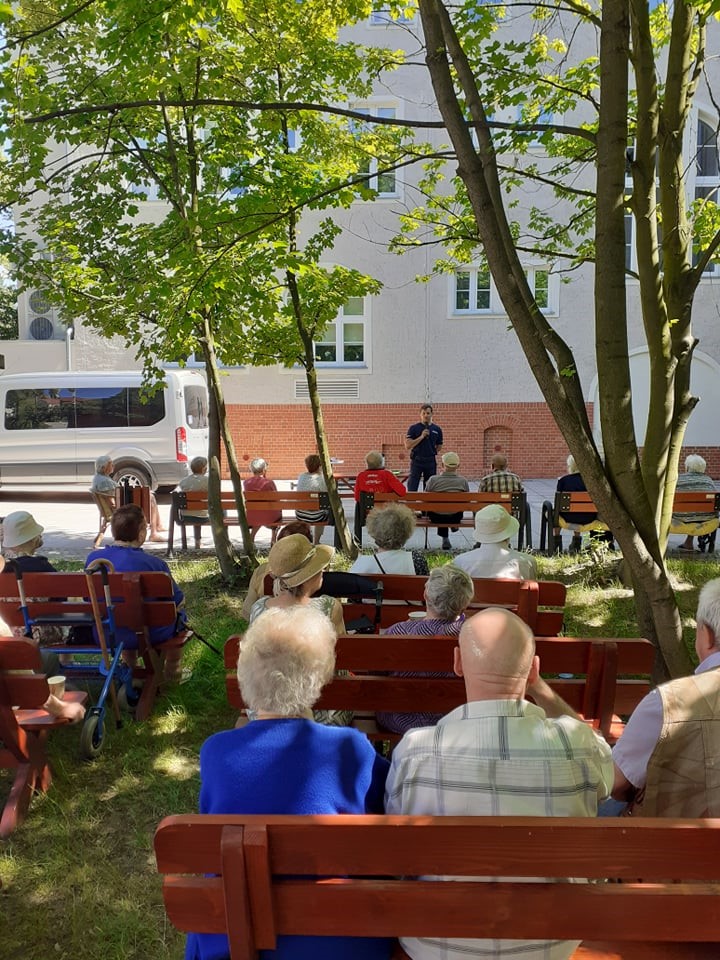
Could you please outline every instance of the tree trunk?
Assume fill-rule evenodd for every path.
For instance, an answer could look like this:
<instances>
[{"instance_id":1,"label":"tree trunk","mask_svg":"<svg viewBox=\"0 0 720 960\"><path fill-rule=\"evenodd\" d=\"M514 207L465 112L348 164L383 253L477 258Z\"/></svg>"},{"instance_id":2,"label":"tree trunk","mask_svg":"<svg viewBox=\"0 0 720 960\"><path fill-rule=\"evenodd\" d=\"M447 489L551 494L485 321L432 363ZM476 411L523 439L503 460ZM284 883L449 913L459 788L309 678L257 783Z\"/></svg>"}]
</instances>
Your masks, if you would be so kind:
<instances>
[{"instance_id":1,"label":"tree trunk","mask_svg":"<svg viewBox=\"0 0 720 960\"><path fill-rule=\"evenodd\" d=\"M286 275L287 285L293 307L293 315L303 347L303 363L306 373L316 441L335 525L335 538L343 553L353 559L357 556L358 550L350 533L332 469L321 403L317 385L317 377L314 358L314 346L313 339L304 321L296 276L289 270Z\"/></svg>"},{"instance_id":2,"label":"tree trunk","mask_svg":"<svg viewBox=\"0 0 720 960\"><path fill-rule=\"evenodd\" d=\"M209 465L208 488L208 509L216 554L219 563L221 574L226 583L231 584L237 579L238 569L235 561L233 549L224 523L220 495L221 490L220 451L221 440L219 416L214 391L209 390L209 446L208 455Z\"/></svg>"},{"instance_id":3,"label":"tree trunk","mask_svg":"<svg viewBox=\"0 0 720 960\"><path fill-rule=\"evenodd\" d=\"M255 549L248 525L241 476L237 461L232 435L229 427L215 349L213 335L208 314L203 317L204 334L201 340L208 379L208 385L214 397L217 409L219 426L233 487L238 515L238 520L242 535L245 554L253 565L257 563Z\"/></svg>"},{"instance_id":4,"label":"tree trunk","mask_svg":"<svg viewBox=\"0 0 720 960\"><path fill-rule=\"evenodd\" d=\"M664 568L655 522L655 510L642 483L629 410L618 408L625 433L612 441L612 467L606 471L595 445L572 352L539 310L529 289L522 264L514 246L506 213L498 198L502 193L492 150L483 149L482 135L487 133L480 91L445 5L439 0L419 0L426 45L426 59L441 114L458 157L458 173L465 185L487 261L510 320L554 418L576 460L601 515L611 527L621 547L633 580L643 632L656 643L672 676L690 672L691 662L683 645L678 610ZM612 209L607 213L606 236L622 236L624 269L624 234L620 157L624 163L626 145L619 130L616 113L624 95L622 89L613 106L611 125L604 146L608 161L615 151L612 183L607 191ZM480 138L480 155L474 146L449 67L448 54ZM610 12L615 19L610 42L626 49L628 43L617 32L627 30L626 9L619 0ZM624 351L620 380L628 387L627 337L622 345L610 330L614 352ZM605 364L605 391L608 396L615 390L612 373ZM613 271L617 272L621 263L614 240L610 247ZM618 425L607 416L603 419L608 438ZM621 453L633 450L629 463L621 463ZM629 389L618 402L629 405ZM597 349L605 349L601 337Z\"/></svg>"}]
</instances>

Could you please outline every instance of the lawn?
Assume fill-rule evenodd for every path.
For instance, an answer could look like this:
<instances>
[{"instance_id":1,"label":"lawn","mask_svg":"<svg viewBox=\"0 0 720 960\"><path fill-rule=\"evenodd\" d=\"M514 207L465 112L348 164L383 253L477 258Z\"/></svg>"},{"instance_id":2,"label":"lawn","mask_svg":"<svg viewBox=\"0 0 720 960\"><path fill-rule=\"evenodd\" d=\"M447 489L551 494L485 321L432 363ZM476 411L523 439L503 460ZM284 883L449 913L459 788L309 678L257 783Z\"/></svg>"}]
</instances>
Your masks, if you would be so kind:
<instances>
[{"instance_id":1,"label":"lawn","mask_svg":"<svg viewBox=\"0 0 720 960\"><path fill-rule=\"evenodd\" d=\"M235 717L225 703L222 661L196 640L186 650L186 662L194 671L191 681L168 692L159 702L153 717L142 725L127 721L121 730L108 730L104 752L90 765L77 760L78 728L66 727L51 736L50 751L55 777L49 793L34 798L25 824L0 849L0 960L179 960L183 953L183 937L166 923L152 849L153 830L163 815L195 811L198 797L198 750L207 735L234 724ZM569 587L565 634L572 636L637 636L631 593L613 579L611 564L582 565L573 558L538 558L542 577L565 580ZM217 648L243 625L240 613L243 592L227 593L213 561L176 563L173 572L185 591L192 626ZM692 649L694 613L699 586L720 572L716 561L670 561L673 581L681 608L687 645ZM7 793L9 775L0 775L0 799ZM447 562L447 555L432 555L431 563Z\"/></svg>"}]
</instances>

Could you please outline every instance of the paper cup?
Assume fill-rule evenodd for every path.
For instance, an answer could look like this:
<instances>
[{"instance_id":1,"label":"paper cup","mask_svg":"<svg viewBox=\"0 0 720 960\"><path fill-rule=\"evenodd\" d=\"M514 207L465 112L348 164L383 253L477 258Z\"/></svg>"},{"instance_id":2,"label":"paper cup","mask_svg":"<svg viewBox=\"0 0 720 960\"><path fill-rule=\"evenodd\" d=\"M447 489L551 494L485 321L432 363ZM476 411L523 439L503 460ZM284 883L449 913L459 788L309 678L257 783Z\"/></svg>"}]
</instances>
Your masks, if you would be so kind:
<instances>
[{"instance_id":1,"label":"paper cup","mask_svg":"<svg viewBox=\"0 0 720 960\"><path fill-rule=\"evenodd\" d=\"M425 611L413 611L408 614L408 619L423 619L427 616Z\"/></svg>"},{"instance_id":2,"label":"paper cup","mask_svg":"<svg viewBox=\"0 0 720 960\"><path fill-rule=\"evenodd\" d=\"M48 685L50 689L50 693L61 700L64 698L65 688L65 677L61 675L57 675L48 678Z\"/></svg>"}]
</instances>

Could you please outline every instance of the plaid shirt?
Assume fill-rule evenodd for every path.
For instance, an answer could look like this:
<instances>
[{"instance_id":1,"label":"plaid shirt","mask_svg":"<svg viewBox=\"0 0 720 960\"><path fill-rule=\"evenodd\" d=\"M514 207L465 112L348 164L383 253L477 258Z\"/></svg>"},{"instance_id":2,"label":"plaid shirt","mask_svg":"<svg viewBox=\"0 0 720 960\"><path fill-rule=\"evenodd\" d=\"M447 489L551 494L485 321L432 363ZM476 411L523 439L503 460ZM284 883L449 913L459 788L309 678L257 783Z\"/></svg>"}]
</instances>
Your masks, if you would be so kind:
<instances>
[{"instance_id":1,"label":"plaid shirt","mask_svg":"<svg viewBox=\"0 0 720 960\"><path fill-rule=\"evenodd\" d=\"M394 752L386 786L386 813L395 814L463 816L596 816L598 801L608 796L614 779L610 747L585 724L568 716L549 720L540 708L524 700L496 700L467 703L441 719L436 727L416 729L406 734ZM511 958L515 960L567 960L579 943L574 941L446 940L423 938L401 940L403 947L414 960L467 960L471 958Z\"/></svg>"},{"instance_id":2,"label":"plaid shirt","mask_svg":"<svg viewBox=\"0 0 720 960\"><path fill-rule=\"evenodd\" d=\"M483 477L479 482L479 492L509 493L523 490L523 485L518 476L511 472L505 470L501 471L497 470Z\"/></svg>"}]
</instances>

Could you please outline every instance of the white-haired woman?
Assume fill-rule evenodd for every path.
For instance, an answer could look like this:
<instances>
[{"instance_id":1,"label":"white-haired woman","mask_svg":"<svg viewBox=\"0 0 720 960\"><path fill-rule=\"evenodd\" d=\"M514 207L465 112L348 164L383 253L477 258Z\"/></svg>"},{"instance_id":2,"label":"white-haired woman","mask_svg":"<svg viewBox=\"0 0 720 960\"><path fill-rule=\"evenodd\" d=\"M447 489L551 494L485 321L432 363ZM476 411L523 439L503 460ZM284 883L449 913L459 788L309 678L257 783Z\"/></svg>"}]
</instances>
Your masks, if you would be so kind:
<instances>
[{"instance_id":1,"label":"white-haired woman","mask_svg":"<svg viewBox=\"0 0 720 960\"><path fill-rule=\"evenodd\" d=\"M329 620L312 607L294 606L288 609L272 608L250 626L241 644L237 672L243 698L258 719L243 727L217 733L204 742L200 754L201 786L199 808L202 814L382 814L384 787L389 765L358 730L323 726L312 721L312 708L325 684L332 678L335 664L335 635ZM391 942L373 938L279 937L276 956L289 960L311 957L316 960L388 960ZM203 960L230 956L226 936L189 933L185 960Z\"/></svg>"},{"instance_id":2,"label":"white-haired woman","mask_svg":"<svg viewBox=\"0 0 720 960\"><path fill-rule=\"evenodd\" d=\"M560 512L560 516L565 520L568 527L574 531L570 548L570 552L578 552L582 545L582 528L586 528L598 519L596 512L580 512L564 513ZM573 456L571 453L566 459L568 473L557 480L557 491L578 492L585 492L587 489ZM599 540L604 540L613 548L614 538L611 532L598 524L596 533L590 534ZM553 528L554 548L556 552L562 553L562 542L561 527Z\"/></svg>"},{"instance_id":3,"label":"white-haired woman","mask_svg":"<svg viewBox=\"0 0 720 960\"><path fill-rule=\"evenodd\" d=\"M428 575L427 559L421 551L409 551L403 548L416 528L415 514L403 503L389 503L383 507L376 507L369 514L367 520L368 532L375 542L376 550L373 554L360 555L350 568L350 572L361 574L375 573Z\"/></svg>"},{"instance_id":4,"label":"white-haired woman","mask_svg":"<svg viewBox=\"0 0 720 960\"><path fill-rule=\"evenodd\" d=\"M90 486L91 491L109 500L114 510L115 500L115 492L119 485L111 476L116 467L110 455L100 455L95 462L95 473ZM162 535L163 527L156 498L151 490L150 495L150 516L149 520L150 532L149 541L154 542L163 542L167 539Z\"/></svg>"},{"instance_id":5,"label":"white-haired woman","mask_svg":"<svg viewBox=\"0 0 720 960\"><path fill-rule=\"evenodd\" d=\"M691 454L686 457L685 464L685 472L677 477L676 492L697 492L701 491L716 492L715 482L706 474L706 461L701 455ZM685 541L677 548L683 552L694 552L694 537L698 536L699 543L709 538L710 534L715 527L714 520L709 523L707 514L680 513L672 515L672 524L693 525L693 533L687 533ZM712 529L705 529L708 525Z\"/></svg>"},{"instance_id":6,"label":"white-haired woman","mask_svg":"<svg viewBox=\"0 0 720 960\"><path fill-rule=\"evenodd\" d=\"M245 492L272 492L277 490L276 483L267 477L268 463L263 457L257 457L252 460L250 464L252 476L243 481L243 488ZM247 520L253 542L259 529L263 526L271 527L271 543L275 542L277 531L277 526L282 520L282 511L272 510L247 510Z\"/></svg>"},{"instance_id":7,"label":"white-haired woman","mask_svg":"<svg viewBox=\"0 0 720 960\"><path fill-rule=\"evenodd\" d=\"M432 570L425 586L424 595L427 615L422 619L413 619L393 625L383 632L389 635L445 636L458 636L465 618L464 612L473 598L474 590L473 582L468 573L451 563ZM384 729L402 734L415 727L432 726L440 719L439 715L424 713L391 713L379 712L376 720ZM424 673L400 672L392 675L402 677L432 677L436 678L453 677L454 673Z\"/></svg>"}]
</instances>

